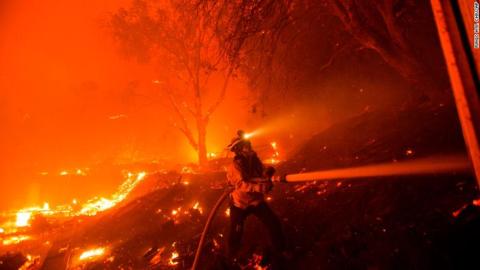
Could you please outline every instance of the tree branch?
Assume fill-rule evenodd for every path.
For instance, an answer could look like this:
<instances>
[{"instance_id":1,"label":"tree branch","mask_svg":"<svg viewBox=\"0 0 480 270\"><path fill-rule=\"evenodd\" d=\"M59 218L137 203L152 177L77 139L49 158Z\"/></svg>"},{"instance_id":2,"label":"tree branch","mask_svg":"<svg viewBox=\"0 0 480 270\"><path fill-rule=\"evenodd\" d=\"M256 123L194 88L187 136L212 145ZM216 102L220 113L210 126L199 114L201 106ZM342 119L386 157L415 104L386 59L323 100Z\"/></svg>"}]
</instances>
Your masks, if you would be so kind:
<instances>
[{"instance_id":1,"label":"tree branch","mask_svg":"<svg viewBox=\"0 0 480 270\"><path fill-rule=\"evenodd\" d=\"M208 121L210 117L213 113L215 111L225 98L228 85L230 79L233 72L233 68L229 68L229 69L225 78L224 82L220 91L220 95L219 96L215 102L208 110L205 116L205 121Z\"/></svg>"},{"instance_id":2,"label":"tree branch","mask_svg":"<svg viewBox=\"0 0 480 270\"><path fill-rule=\"evenodd\" d=\"M171 92L167 90L166 92L170 102L175 112L176 112L180 119L182 124L182 127L175 126L187 137L187 138L189 142L194 149L198 149L198 144L195 140L191 131L188 126L188 123L184 115L181 111Z\"/></svg>"},{"instance_id":3,"label":"tree branch","mask_svg":"<svg viewBox=\"0 0 480 270\"><path fill-rule=\"evenodd\" d=\"M346 44L340 48L335 50L330 56L328 60L322 65L319 67L319 71L322 71L326 69L332 65L334 61L341 53L349 48L351 48L354 46L350 44Z\"/></svg>"}]
</instances>

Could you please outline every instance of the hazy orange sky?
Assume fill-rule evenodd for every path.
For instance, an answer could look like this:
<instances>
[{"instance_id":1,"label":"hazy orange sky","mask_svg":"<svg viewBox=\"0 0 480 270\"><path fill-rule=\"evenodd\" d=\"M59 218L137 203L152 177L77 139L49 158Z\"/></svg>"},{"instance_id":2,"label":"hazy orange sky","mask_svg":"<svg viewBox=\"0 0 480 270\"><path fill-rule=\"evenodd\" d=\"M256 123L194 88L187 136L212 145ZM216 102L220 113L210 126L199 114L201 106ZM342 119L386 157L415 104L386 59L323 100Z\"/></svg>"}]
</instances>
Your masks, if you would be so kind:
<instances>
[{"instance_id":1,"label":"hazy orange sky","mask_svg":"<svg viewBox=\"0 0 480 270\"><path fill-rule=\"evenodd\" d=\"M57 171L63 168L86 167L98 162L123 162L160 159L194 161L195 154L186 141L176 130L172 130L168 120L173 117L161 103L142 96L137 93L155 86L151 83L155 78L154 71L120 55L105 25L109 15L121 6L127 5L130 1L96 1L74 0L64 1L42 0L3 1L0 23L0 106L0 122L2 129L0 140L1 156L0 189L4 194L0 204L16 204L24 202L35 202L41 197L36 190L27 193L38 194L32 199L30 195L16 194L12 191L31 189L31 175L43 171ZM209 141L211 151L219 151L231 138L238 127L246 124L246 113L237 111L233 117L226 114L234 104L241 106L241 102L232 102L244 97L244 88L232 84L233 88L229 97L212 119Z\"/></svg>"}]
</instances>

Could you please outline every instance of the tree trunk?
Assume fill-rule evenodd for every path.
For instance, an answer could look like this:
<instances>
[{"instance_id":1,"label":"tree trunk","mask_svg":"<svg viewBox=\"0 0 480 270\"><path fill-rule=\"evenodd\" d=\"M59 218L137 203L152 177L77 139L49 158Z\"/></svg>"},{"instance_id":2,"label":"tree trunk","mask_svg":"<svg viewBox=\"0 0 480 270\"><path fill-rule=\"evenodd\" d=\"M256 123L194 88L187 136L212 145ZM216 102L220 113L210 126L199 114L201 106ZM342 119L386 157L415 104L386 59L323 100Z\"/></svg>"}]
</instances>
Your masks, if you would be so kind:
<instances>
[{"instance_id":1,"label":"tree trunk","mask_svg":"<svg viewBox=\"0 0 480 270\"><path fill-rule=\"evenodd\" d=\"M207 155L206 138L206 134L207 122L202 120L197 120L198 140L198 147L197 151L198 155L198 159L199 165L204 168L207 164Z\"/></svg>"}]
</instances>

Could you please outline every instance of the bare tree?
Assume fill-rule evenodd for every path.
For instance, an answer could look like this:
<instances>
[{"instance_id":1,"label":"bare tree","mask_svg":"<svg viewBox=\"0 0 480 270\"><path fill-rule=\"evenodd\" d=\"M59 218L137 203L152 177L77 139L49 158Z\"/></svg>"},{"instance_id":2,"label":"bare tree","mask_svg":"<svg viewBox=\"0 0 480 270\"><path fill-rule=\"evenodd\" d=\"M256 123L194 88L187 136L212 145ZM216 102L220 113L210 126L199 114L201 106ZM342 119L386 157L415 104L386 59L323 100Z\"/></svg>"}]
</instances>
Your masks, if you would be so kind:
<instances>
[{"instance_id":1,"label":"bare tree","mask_svg":"<svg viewBox=\"0 0 480 270\"><path fill-rule=\"evenodd\" d=\"M198 153L198 160L201 165L205 165L207 158L207 148L206 144L207 126L210 118L225 97L229 81L234 71L234 65L225 65L219 52L218 39L215 30L215 24L220 20L221 11L217 9L217 14L201 13L193 1L165 1L157 5L152 2L136 0L129 9L121 9L111 17L111 23L114 36L120 43L127 54L134 55L141 61L148 61L155 64L158 71L158 78L154 81L164 94L173 111L177 117L173 124L187 139L189 143ZM206 105L206 93L209 87L214 87L208 82L213 73L222 78L223 82L216 90L218 95L210 105ZM195 129L191 127L192 121L195 125Z\"/></svg>"},{"instance_id":2,"label":"bare tree","mask_svg":"<svg viewBox=\"0 0 480 270\"><path fill-rule=\"evenodd\" d=\"M111 27L114 36L118 41L126 54L135 57L140 61L157 62L158 80L155 81L165 95L166 99L177 116L174 125L187 139L189 143L198 153L199 164L204 164L207 160L207 149L206 144L207 128L210 118L225 98L230 81L251 51L261 47L275 46L277 42L276 38L288 19L288 11L290 0L263 0L259 1L245 0L238 1L224 0L215 1L199 0L170 0L158 2L147 0L134 0L129 9L121 9L111 16ZM268 60L268 53L261 59ZM250 51L245 51L243 47L248 47ZM210 81L215 78L215 85ZM216 97L211 97L215 91ZM191 122L196 126L191 128Z\"/></svg>"},{"instance_id":3,"label":"bare tree","mask_svg":"<svg viewBox=\"0 0 480 270\"><path fill-rule=\"evenodd\" d=\"M402 0L368 1L347 0L327 0L333 14L338 17L346 29L364 48L371 49L378 53L383 60L393 68L408 81L415 84L421 80L420 76L424 73L424 68L419 60L406 36L408 21L408 13L415 5L414 1Z\"/></svg>"},{"instance_id":4,"label":"bare tree","mask_svg":"<svg viewBox=\"0 0 480 270\"><path fill-rule=\"evenodd\" d=\"M431 99L442 98L442 91L445 85L439 75L442 71L429 56L435 55L434 48L426 50L427 46L414 43L418 41L435 45L435 33L430 31L430 23L428 15L428 4L407 0L384 0L380 1L370 0L292 0L283 2L286 7L286 12L281 13L277 11L277 21L285 23L281 32L269 32L265 35L272 35L267 44L260 42L256 44L264 45L254 49L250 61L256 64L258 56L263 54L265 58L269 57L269 61L264 61L257 70L253 67L249 72L249 79L263 89L259 96L264 95L266 88L273 86L276 95L283 88L285 95L297 88L295 83L310 78L308 72L314 70L318 73L331 67L337 59L343 59L346 54L357 54L365 50L374 51L388 65L410 84L412 90L409 94L413 102L421 101L425 97ZM309 67L307 62L312 59L316 61L314 67ZM305 54L297 48L307 49ZM309 42L317 47L309 46ZM319 27L324 32L318 32ZM268 41L268 36L262 38ZM431 59L424 59L427 55ZM262 37L258 35L253 38Z\"/></svg>"}]
</instances>

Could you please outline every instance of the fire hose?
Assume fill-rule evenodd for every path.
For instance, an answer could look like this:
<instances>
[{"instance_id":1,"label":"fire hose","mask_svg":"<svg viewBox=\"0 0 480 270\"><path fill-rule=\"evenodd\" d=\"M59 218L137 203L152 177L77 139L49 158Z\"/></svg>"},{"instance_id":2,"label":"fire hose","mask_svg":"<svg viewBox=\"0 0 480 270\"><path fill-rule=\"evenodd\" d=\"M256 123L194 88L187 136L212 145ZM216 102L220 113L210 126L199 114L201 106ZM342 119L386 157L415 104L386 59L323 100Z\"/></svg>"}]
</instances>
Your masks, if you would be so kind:
<instances>
[{"instance_id":1,"label":"fire hose","mask_svg":"<svg viewBox=\"0 0 480 270\"><path fill-rule=\"evenodd\" d=\"M415 175L467 171L470 169L470 165L465 156L454 156L449 156L419 159L410 161L385 163L355 167L328 170L285 175L272 177L274 182L279 182L290 183L312 181L325 180L346 179L372 177L400 175ZM200 256L202 251L206 236L212 221L221 205L232 190L227 187L223 193L217 201L210 213L203 230L196 252L192 270L197 270Z\"/></svg>"},{"instance_id":2,"label":"fire hose","mask_svg":"<svg viewBox=\"0 0 480 270\"><path fill-rule=\"evenodd\" d=\"M210 212L209 216L206 222L203 230L201 236L196 252L192 268L192 270L196 270L198 266L199 261L202 251L205 240L207 234L214 217L215 217L218 210L222 204L228 196L230 194L231 190L230 188L226 188L215 204L213 208Z\"/></svg>"}]
</instances>

